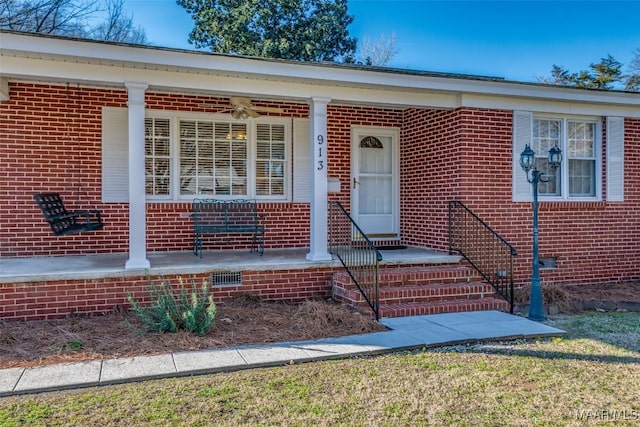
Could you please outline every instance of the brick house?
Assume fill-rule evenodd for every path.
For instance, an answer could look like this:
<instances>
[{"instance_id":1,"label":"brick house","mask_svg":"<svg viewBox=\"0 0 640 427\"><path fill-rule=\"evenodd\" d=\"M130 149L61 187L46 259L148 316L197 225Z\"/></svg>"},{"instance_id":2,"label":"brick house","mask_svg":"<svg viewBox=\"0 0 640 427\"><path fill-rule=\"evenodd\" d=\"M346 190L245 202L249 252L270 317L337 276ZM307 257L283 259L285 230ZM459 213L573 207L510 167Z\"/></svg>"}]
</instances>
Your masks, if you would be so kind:
<instances>
[{"instance_id":1,"label":"brick house","mask_svg":"<svg viewBox=\"0 0 640 427\"><path fill-rule=\"evenodd\" d=\"M33 278L0 271L0 318L23 319L54 317L74 312L101 312L123 303L127 291L141 292L152 254L191 253L193 234L190 214L194 197L255 199L266 218L265 258L270 251L296 249L304 266L292 268L288 262L269 268L246 268L242 286L215 290L220 298L249 290L267 297L294 300L331 294L331 276L338 270L328 250L327 201L339 201L369 236L377 242L448 252L448 201L459 200L519 250L514 266L515 285L527 283L531 262L531 189L517 161L526 143L539 152L557 143L564 155L556 182L540 187L540 255L555 267L542 270L543 281L562 283L599 283L639 279L636 259L640 251L640 132L640 93L586 90L507 81L502 79L329 64L308 64L0 31L0 253L5 271L16 262L123 255L123 263L109 273L90 272ZM33 193L58 192L72 209L102 209L105 227L99 231L54 237L33 201ZM240 236L206 245L205 252L244 251L251 242ZM197 269L164 275L206 277L213 271L204 264ZM238 98L248 98L260 116L234 109Z\"/></svg>"}]
</instances>

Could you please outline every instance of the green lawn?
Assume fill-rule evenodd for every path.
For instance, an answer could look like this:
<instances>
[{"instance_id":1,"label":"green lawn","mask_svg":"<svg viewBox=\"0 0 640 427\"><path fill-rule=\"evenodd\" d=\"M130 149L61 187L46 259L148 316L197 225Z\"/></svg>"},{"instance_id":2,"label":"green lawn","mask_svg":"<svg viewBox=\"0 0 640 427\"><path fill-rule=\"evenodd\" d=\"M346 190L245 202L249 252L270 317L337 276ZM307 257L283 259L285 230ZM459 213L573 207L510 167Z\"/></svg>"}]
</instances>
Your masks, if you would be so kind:
<instances>
[{"instance_id":1,"label":"green lawn","mask_svg":"<svg viewBox=\"0 0 640 427\"><path fill-rule=\"evenodd\" d=\"M640 313L596 313L554 319L553 324L569 331L568 337L536 341L460 346L340 361L330 361L178 379L162 380L117 386L0 399L0 426L58 425L107 426L183 425L188 426L231 425L367 425L376 426L423 425L490 426L513 425L578 425L640 425Z\"/></svg>"}]
</instances>

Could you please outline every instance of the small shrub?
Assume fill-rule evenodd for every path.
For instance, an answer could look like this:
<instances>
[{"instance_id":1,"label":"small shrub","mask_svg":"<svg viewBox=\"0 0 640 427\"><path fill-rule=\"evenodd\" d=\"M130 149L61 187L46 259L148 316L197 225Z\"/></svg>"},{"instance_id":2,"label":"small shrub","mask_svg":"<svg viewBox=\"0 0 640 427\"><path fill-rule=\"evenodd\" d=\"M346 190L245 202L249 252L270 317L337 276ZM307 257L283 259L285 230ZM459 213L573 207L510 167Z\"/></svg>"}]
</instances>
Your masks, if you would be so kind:
<instances>
[{"instance_id":1,"label":"small shrub","mask_svg":"<svg viewBox=\"0 0 640 427\"><path fill-rule=\"evenodd\" d=\"M135 314L149 332L175 332L180 329L202 336L211 328L215 320L217 309L212 297L208 283L204 280L200 289L193 282L189 293L181 280L179 278L179 290L175 289L169 281L164 280L158 285L150 281L147 291L151 304L142 306L130 293L127 297Z\"/></svg>"}]
</instances>

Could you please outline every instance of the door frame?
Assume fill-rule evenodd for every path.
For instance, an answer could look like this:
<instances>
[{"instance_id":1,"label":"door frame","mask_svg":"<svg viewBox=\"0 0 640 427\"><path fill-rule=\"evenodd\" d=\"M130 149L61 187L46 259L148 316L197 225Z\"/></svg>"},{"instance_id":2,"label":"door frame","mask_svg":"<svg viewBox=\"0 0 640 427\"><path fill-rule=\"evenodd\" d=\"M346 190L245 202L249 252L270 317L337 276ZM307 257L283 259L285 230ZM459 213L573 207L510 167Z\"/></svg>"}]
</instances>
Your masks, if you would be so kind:
<instances>
[{"instance_id":1,"label":"door frame","mask_svg":"<svg viewBox=\"0 0 640 427\"><path fill-rule=\"evenodd\" d=\"M393 229L387 234L376 235L378 234L367 235L370 240L396 240L400 239L400 128L396 127L372 126L367 126L351 125L351 146L350 151L351 161L350 182L349 180L351 211L351 215L357 223L358 217L358 200L359 194L358 187L354 188L354 180L357 176L359 168L359 153L360 137L365 136L376 136L391 137L393 146L391 152L393 157L391 162L392 166L392 223Z\"/></svg>"}]
</instances>

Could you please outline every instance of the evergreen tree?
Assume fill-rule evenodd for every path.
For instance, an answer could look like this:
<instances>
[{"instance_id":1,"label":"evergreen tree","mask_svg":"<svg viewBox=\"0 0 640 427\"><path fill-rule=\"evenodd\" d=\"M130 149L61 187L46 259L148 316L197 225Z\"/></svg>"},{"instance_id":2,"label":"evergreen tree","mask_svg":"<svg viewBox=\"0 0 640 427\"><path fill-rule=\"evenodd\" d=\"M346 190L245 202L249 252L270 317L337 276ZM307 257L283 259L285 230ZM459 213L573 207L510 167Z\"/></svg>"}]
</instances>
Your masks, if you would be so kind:
<instances>
[{"instance_id":1,"label":"evergreen tree","mask_svg":"<svg viewBox=\"0 0 640 427\"><path fill-rule=\"evenodd\" d=\"M551 72L551 79L540 79L545 83L568 86L572 85L575 80L576 75L570 74L569 71L560 66L553 64Z\"/></svg>"},{"instance_id":2,"label":"evergreen tree","mask_svg":"<svg viewBox=\"0 0 640 427\"><path fill-rule=\"evenodd\" d=\"M620 81L622 77L622 64L614 59L610 54L606 58L602 58L599 63L593 63L589 65L590 71L581 71L576 82L576 86L580 87L602 89L613 89L613 84Z\"/></svg>"},{"instance_id":3,"label":"evergreen tree","mask_svg":"<svg viewBox=\"0 0 640 427\"><path fill-rule=\"evenodd\" d=\"M626 75L622 72L622 64L609 55L605 58L601 58L600 62L590 64L589 69L580 71L576 73L572 73L560 66L553 64L550 77L541 77L537 80L543 83L591 89L609 89L622 88L628 91L640 91L640 49L636 49L634 58L629 66L630 74Z\"/></svg>"},{"instance_id":4,"label":"evergreen tree","mask_svg":"<svg viewBox=\"0 0 640 427\"><path fill-rule=\"evenodd\" d=\"M356 39L349 36L347 27L353 20L353 16L348 14L346 0L176 0L194 19L194 27L189 36L189 41L199 48L207 48L214 52L305 61L338 61L353 62L356 46Z\"/></svg>"}]
</instances>

